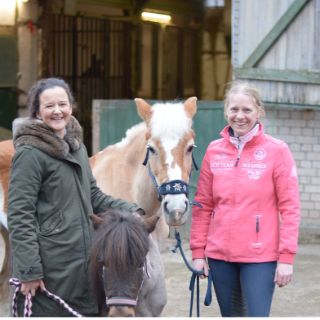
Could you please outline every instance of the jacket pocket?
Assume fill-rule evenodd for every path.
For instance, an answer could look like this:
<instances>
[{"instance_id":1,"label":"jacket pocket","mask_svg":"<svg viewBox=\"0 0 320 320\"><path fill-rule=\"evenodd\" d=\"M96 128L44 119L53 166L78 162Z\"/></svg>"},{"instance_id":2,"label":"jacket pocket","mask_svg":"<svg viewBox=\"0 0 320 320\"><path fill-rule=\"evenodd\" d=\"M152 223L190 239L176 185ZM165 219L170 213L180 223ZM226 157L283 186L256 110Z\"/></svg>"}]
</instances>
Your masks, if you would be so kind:
<instances>
[{"instance_id":1,"label":"jacket pocket","mask_svg":"<svg viewBox=\"0 0 320 320\"><path fill-rule=\"evenodd\" d=\"M44 236L47 236L55 234L60 232L60 228L59 227L61 226L63 219L62 210L61 212L60 210L55 212L40 225L40 234Z\"/></svg>"}]
</instances>

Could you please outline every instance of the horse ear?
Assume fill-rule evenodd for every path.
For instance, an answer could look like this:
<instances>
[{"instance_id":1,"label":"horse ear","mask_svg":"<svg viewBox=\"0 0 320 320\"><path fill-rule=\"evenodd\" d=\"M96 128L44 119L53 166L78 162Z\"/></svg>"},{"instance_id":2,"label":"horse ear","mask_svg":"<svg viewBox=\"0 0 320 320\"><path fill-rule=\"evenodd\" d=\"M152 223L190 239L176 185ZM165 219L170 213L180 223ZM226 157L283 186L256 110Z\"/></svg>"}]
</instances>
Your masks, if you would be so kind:
<instances>
[{"instance_id":1,"label":"horse ear","mask_svg":"<svg viewBox=\"0 0 320 320\"><path fill-rule=\"evenodd\" d=\"M187 99L184 104L184 108L188 116L192 119L194 116L197 110L197 106L196 101L197 101L197 97L191 97Z\"/></svg>"},{"instance_id":2,"label":"horse ear","mask_svg":"<svg viewBox=\"0 0 320 320\"><path fill-rule=\"evenodd\" d=\"M149 233L153 232L160 217L161 216L155 215L152 216L144 218L144 225L146 229L148 232Z\"/></svg>"},{"instance_id":3,"label":"horse ear","mask_svg":"<svg viewBox=\"0 0 320 320\"><path fill-rule=\"evenodd\" d=\"M144 100L140 98L136 98L135 101L137 108L138 113L141 118L146 122L148 123L151 118L152 114L152 109L150 105Z\"/></svg>"},{"instance_id":4,"label":"horse ear","mask_svg":"<svg viewBox=\"0 0 320 320\"><path fill-rule=\"evenodd\" d=\"M104 219L95 214L90 214L90 216L89 216L91 220L93 223L94 229L97 229L99 225L103 223Z\"/></svg>"}]
</instances>

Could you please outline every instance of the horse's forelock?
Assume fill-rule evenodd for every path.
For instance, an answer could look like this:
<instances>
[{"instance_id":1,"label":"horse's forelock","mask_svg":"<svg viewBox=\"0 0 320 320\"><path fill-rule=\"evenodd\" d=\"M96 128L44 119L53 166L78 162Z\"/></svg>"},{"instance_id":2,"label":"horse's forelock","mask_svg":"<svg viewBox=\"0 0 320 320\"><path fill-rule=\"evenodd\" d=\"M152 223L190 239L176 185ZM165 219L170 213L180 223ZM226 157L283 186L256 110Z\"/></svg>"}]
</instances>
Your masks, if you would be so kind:
<instances>
[{"instance_id":1,"label":"horse's forelock","mask_svg":"<svg viewBox=\"0 0 320 320\"><path fill-rule=\"evenodd\" d=\"M153 137L165 138L170 139L178 139L190 130L192 125L192 119L186 114L183 103L168 103L164 104L155 104L153 107L154 112L153 113L150 124L151 133Z\"/></svg>"},{"instance_id":2,"label":"horse's forelock","mask_svg":"<svg viewBox=\"0 0 320 320\"><path fill-rule=\"evenodd\" d=\"M97 237L98 241L93 243L100 255L103 255L104 263L114 272L121 274L125 272L129 272L131 268L141 267L149 248L149 243L148 234L140 222L129 213L129 215L119 214L110 214L110 216L106 215L103 225L99 228Z\"/></svg>"}]
</instances>

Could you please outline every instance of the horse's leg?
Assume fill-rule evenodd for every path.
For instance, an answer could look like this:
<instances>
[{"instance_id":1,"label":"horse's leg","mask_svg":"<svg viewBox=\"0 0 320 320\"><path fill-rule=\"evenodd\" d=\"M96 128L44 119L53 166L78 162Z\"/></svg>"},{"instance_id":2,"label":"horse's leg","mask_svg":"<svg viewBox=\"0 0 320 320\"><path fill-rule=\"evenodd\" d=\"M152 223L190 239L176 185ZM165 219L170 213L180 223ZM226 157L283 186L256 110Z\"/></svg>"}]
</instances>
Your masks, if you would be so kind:
<instances>
[{"instance_id":1,"label":"horse's leg","mask_svg":"<svg viewBox=\"0 0 320 320\"><path fill-rule=\"evenodd\" d=\"M4 301L8 299L10 294L9 279L10 274L9 253L9 235L7 230L2 226L0 226L0 233L3 239L4 243L4 257L0 274L0 301Z\"/></svg>"}]
</instances>

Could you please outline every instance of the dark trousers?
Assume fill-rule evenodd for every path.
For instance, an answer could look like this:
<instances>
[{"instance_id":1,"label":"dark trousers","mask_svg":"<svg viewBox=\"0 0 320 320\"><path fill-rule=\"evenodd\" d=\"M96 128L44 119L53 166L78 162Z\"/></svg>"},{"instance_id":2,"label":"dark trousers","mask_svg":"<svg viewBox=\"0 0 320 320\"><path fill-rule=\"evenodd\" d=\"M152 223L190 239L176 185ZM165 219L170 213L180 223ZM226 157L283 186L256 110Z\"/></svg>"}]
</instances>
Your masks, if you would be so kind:
<instances>
[{"instance_id":1,"label":"dark trousers","mask_svg":"<svg viewBox=\"0 0 320 320\"><path fill-rule=\"evenodd\" d=\"M276 262L254 263L236 263L213 259L209 258L208 261L211 274L213 279L213 283L222 317L239 317L243 316L256 317L267 317L269 316L275 284L274 283L274 278L276 266Z\"/></svg>"}]
</instances>

